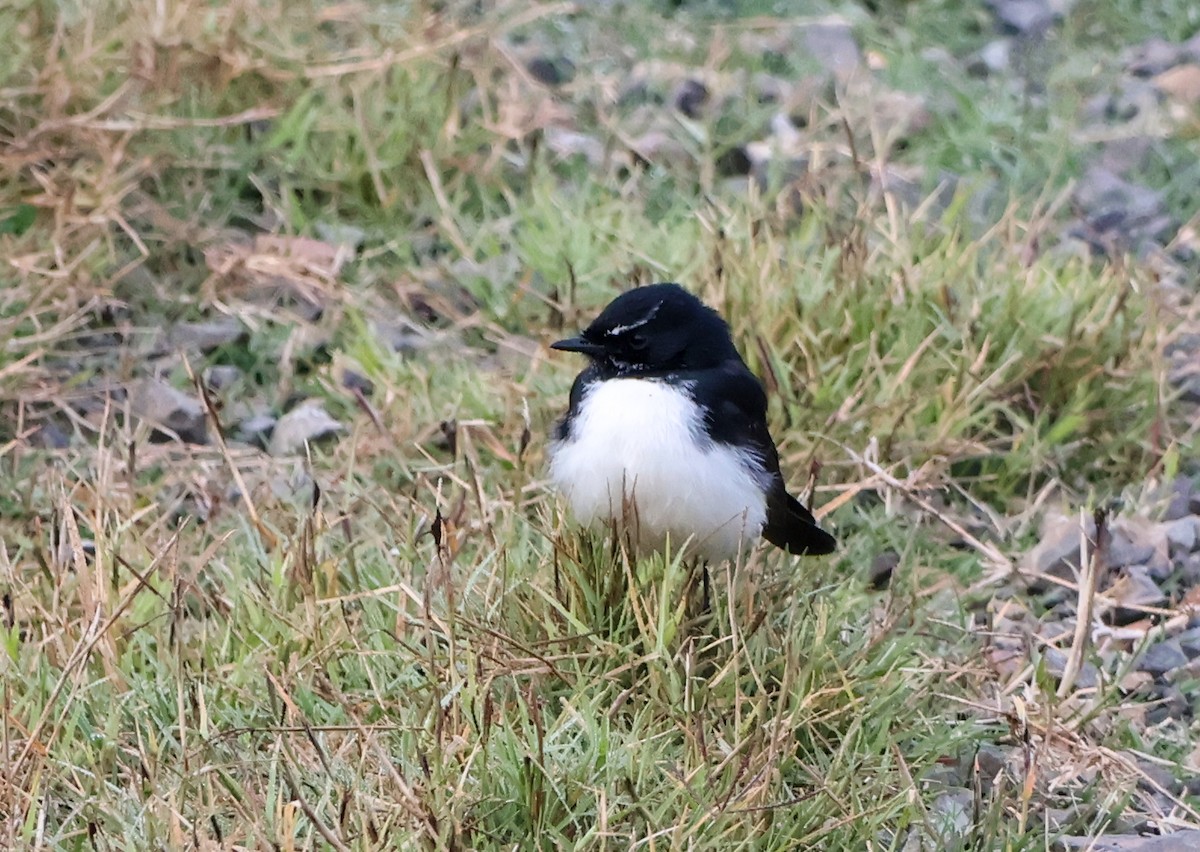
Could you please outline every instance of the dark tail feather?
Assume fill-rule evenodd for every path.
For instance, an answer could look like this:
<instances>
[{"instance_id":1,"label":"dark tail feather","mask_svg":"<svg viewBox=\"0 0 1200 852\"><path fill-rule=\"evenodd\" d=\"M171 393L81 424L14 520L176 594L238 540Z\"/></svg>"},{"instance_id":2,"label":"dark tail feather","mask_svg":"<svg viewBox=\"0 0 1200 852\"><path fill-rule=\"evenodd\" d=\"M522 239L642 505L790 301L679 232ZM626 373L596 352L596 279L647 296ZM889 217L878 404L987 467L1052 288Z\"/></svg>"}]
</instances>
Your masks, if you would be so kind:
<instances>
[{"instance_id":1,"label":"dark tail feather","mask_svg":"<svg viewBox=\"0 0 1200 852\"><path fill-rule=\"evenodd\" d=\"M767 520L762 535L771 543L792 554L799 555L820 555L832 553L836 548L836 539L817 524L814 515L781 487L768 501Z\"/></svg>"}]
</instances>

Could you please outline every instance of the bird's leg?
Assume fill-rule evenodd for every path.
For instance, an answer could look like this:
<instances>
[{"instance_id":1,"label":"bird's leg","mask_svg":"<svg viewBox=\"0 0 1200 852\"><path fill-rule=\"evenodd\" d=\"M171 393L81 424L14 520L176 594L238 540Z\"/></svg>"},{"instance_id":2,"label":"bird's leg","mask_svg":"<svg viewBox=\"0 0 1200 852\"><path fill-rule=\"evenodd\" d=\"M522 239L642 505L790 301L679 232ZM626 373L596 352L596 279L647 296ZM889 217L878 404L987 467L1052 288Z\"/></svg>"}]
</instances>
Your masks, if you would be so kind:
<instances>
[{"instance_id":1,"label":"bird's leg","mask_svg":"<svg viewBox=\"0 0 1200 852\"><path fill-rule=\"evenodd\" d=\"M709 560L705 559L701 561L702 581L702 614L706 615L711 612L710 583L710 575L708 561Z\"/></svg>"}]
</instances>

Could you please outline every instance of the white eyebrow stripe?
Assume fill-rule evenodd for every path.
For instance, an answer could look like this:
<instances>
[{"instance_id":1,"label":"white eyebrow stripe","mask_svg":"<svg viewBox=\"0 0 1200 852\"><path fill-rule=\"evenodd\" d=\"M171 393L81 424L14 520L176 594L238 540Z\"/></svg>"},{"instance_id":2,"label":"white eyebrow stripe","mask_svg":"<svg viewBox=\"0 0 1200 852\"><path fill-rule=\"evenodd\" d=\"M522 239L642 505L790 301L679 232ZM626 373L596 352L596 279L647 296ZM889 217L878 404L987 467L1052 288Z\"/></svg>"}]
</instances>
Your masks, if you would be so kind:
<instances>
[{"instance_id":1,"label":"white eyebrow stripe","mask_svg":"<svg viewBox=\"0 0 1200 852\"><path fill-rule=\"evenodd\" d=\"M663 303L659 302L642 318L631 324L615 326L606 332L606 336L616 336L645 325L653 319L661 307Z\"/></svg>"}]
</instances>

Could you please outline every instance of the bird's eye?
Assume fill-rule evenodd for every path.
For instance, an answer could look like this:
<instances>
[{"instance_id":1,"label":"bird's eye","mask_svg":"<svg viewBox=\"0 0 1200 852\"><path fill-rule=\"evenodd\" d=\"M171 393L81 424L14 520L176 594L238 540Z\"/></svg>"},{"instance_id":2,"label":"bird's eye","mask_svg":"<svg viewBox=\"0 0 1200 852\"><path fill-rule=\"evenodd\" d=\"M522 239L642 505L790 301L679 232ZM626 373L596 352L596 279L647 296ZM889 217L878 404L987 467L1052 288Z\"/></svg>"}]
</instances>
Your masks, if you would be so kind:
<instances>
[{"instance_id":1,"label":"bird's eye","mask_svg":"<svg viewBox=\"0 0 1200 852\"><path fill-rule=\"evenodd\" d=\"M638 333L631 336L629 340L629 345L632 350L639 351L645 349L649 341L647 335L640 333Z\"/></svg>"}]
</instances>

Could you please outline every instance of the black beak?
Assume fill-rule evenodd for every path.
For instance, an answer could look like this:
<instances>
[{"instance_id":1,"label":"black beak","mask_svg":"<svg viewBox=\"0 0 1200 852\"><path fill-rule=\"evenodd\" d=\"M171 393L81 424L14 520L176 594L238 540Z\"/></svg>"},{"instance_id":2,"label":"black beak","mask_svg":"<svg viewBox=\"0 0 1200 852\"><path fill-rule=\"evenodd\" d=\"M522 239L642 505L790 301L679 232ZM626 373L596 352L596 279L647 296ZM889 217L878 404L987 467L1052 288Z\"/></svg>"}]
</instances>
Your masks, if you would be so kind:
<instances>
[{"instance_id":1,"label":"black beak","mask_svg":"<svg viewBox=\"0 0 1200 852\"><path fill-rule=\"evenodd\" d=\"M574 352L584 354L590 357L598 357L604 353L604 347L589 341L580 336L557 341L551 344L550 348L561 351Z\"/></svg>"}]
</instances>

